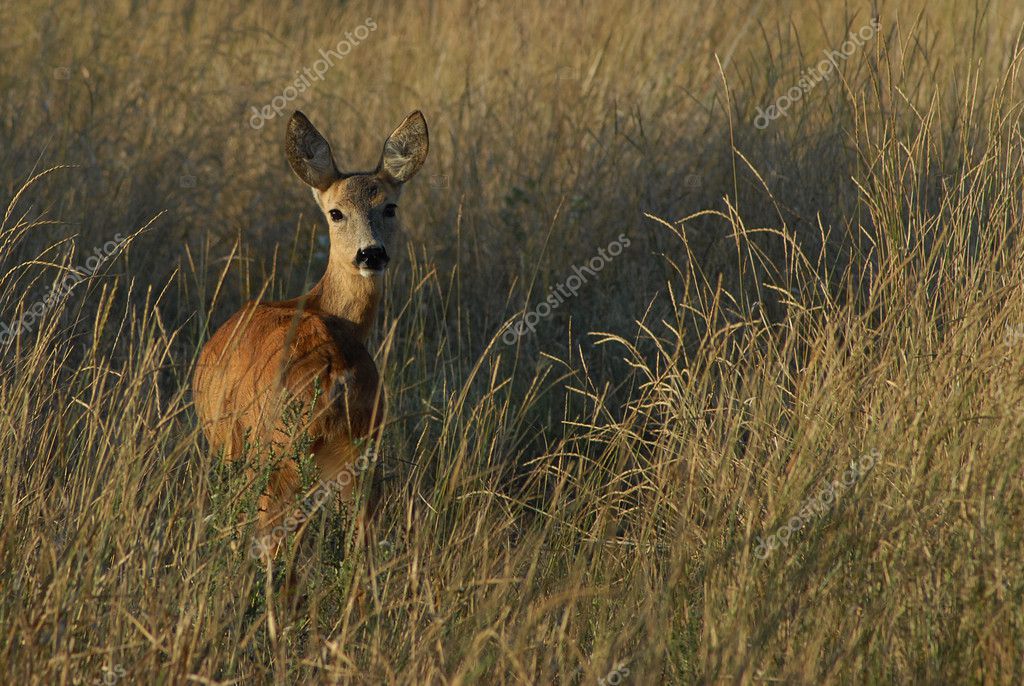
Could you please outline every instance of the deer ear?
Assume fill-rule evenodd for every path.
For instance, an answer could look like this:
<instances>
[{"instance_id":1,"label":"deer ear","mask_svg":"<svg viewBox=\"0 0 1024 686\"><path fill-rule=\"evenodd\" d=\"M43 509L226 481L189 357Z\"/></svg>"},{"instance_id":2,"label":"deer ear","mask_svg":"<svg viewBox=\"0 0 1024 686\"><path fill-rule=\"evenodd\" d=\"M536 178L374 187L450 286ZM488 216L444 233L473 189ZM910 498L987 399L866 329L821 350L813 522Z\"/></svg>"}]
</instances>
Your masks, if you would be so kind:
<instances>
[{"instance_id":1,"label":"deer ear","mask_svg":"<svg viewBox=\"0 0 1024 686\"><path fill-rule=\"evenodd\" d=\"M303 182L316 189L323 191L341 177L334 161L329 143L317 130L302 112L296 111L288 122L285 147L287 159L292 169Z\"/></svg>"},{"instance_id":2,"label":"deer ear","mask_svg":"<svg viewBox=\"0 0 1024 686\"><path fill-rule=\"evenodd\" d=\"M428 132L424 117L420 111L414 111L402 123L387 139L377 171L396 183L403 183L415 175L422 166L428 151Z\"/></svg>"}]
</instances>

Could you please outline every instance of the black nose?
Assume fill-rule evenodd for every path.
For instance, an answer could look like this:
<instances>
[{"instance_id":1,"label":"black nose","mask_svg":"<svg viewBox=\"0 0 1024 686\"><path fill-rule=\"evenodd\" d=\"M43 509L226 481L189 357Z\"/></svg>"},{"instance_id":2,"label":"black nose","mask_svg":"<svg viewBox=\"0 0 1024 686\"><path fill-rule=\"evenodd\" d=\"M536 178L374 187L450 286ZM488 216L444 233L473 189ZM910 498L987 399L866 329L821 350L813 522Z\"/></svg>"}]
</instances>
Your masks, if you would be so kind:
<instances>
[{"instance_id":1,"label":"black nose","mask_svg":"<svg viewBox=\"0 0 1024 686\"><path fill-rule=\"evenodd\" d=\"M389 257L383 245L375 247L365 248L358 251L354 262L357 267L377 271L383 270L389 262Z\"/></svg>"}]
</instances>

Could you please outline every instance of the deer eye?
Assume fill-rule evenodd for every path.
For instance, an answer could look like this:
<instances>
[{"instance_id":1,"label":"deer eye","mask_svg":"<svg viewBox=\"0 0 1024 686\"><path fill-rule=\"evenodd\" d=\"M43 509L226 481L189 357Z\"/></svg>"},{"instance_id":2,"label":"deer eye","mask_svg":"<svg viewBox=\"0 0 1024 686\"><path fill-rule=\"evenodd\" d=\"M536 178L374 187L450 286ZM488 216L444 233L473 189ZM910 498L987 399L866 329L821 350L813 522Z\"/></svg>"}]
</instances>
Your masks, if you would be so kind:
<instances>
[{"instance_id":1,"label":"deer eye","mask_svg":"<svg viewBox=\"0 0 1024 686\"><path fill-rule=\"evenodd\" d=\"M397 205L393 204L387 204L384 209L383 213L385 217L395 217L397 209Z\"/></svg>"},{"instance_id":2,"label":"deer eye","mask_svg":"<svg viewBox=\"0 0 1024 686\"><path fill-rule=\"evenodd\" d=\"M331 219L336 222L340 222L344 218L344 214L340 211L336 209L332 209L329 213Z\"/></svg>"}]
</instances>

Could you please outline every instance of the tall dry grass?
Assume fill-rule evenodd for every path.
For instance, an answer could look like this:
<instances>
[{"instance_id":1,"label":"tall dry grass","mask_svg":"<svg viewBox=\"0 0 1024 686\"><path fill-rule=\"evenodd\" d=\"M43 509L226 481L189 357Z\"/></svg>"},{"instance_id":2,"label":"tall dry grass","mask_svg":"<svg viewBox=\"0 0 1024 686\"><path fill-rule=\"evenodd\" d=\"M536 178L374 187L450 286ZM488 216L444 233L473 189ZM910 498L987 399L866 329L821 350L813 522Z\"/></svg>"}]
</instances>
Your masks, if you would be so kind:
<instances>
[{"instance_id":1,"label":"tall dry grass","mask_svg":"<svg viewBox=\"0 0 1024 686\"><path fill-rule=\"evenodd\" d=\"M81 2L0 1L0 219L0 322L18 320L116 234L127 239L0 353L0 672L8 683L1019 683L1024 673L1024 461L1024 262L1018 241L1024 210L1020 36L1024 10L1015 2L719 2L482 3L307 3ZM380 470L387 492L372 550L347 547L345 512L319 512L287 569L265 570L249 556L254 488L204 446L191 408L188 380L200 344L246 298L300 293L324 268L322 222L282 157L283 116L254 129L249 118L368 16L379 27L291 106L303 108L330 137L343 167L372 165L384 136L411 109L422 108L431 127L432 154L402 201L406 232L374 343L390 401ZM764 131L753 118L876 12L883 30ZM502 341L503 329L622 233L631 245L514 345ZM769 551L763 542L801 514L786 542ZM874 462L843 484L850 461L867 456ZM297 576L299 592L285 593L281 575Z\"/></svg>"}]
</instances>

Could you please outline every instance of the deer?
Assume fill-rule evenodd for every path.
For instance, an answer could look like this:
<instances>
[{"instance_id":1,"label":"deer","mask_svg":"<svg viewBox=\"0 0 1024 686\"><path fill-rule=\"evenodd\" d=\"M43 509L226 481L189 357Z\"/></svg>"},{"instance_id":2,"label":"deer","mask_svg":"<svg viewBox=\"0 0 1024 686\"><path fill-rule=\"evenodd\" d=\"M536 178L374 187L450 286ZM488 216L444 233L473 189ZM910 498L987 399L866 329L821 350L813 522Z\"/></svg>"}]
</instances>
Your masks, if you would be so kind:
<instances>
[{"instance_id":1,"label":"deer","mask_svg":"<svg viewBox=\"0 0 1024 686\"><path fill-rule=\"evenodd\" d=\"M287 123L284 153L293 172L309 187L328 225L330 246L324 275L308 292L290 300L247 303L218 328L200 352L193 378L193 399L201 427L210 447L229 461L246 459L249 473L270 470L266 487L259 497L257 529L264 554L273 560L283 539L281 523L294 508L301 483L300 466L293 457L280 458L296 445L296 428L289 425L288 407L308 408L302 431L323 484L335 479L340 486L337 497L351 502L360 479L353 469L368 444L378 439L385 405L380 375L367 344L382 296L383 275L390 260L387 246L399 228L397 210L402 187L421 169L428 151L428 131L422 112L414 111L387 138L374 171L342 173L336 163L329 143L302 112L296 110ZM356 511L357 536L363 536L379 495L371 493ZM269 450L245 449L255 444ZM268 455L276 456L274 464L267 464Z\"/></svg>"}]
</instances>

